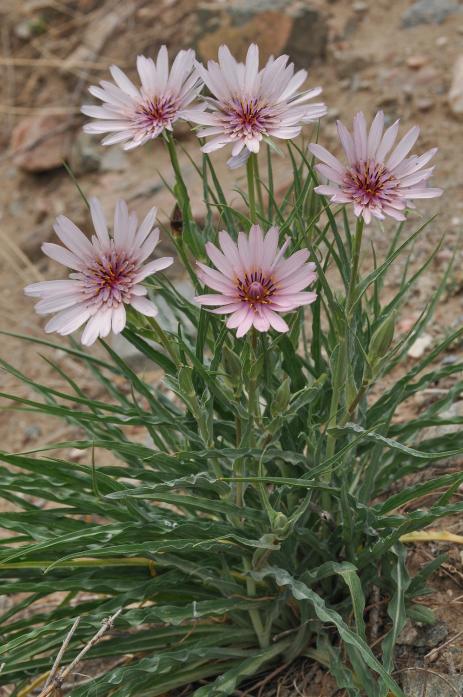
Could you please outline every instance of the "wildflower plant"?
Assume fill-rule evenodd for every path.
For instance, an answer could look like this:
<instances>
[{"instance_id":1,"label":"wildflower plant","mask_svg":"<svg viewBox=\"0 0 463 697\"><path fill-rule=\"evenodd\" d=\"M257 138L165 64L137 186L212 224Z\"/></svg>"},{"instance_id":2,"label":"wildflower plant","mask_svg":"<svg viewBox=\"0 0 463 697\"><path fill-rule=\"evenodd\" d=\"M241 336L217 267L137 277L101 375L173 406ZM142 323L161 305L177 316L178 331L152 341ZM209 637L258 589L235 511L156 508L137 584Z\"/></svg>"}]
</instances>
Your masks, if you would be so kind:
<instances>
[{"instance_id":1,"label":"wildflower plant","mask_svg":"<svg viewBox=\"0 0 463 697\"><path fill-rule=\"evenodd\" d=\"M68 389L35 383L19 368L2 360L3 367L36 393L35 399L3 394L13 408L72 424L83 434L78 440L58 442L36 452L2 453L0 496L16 505L16 511L0 514L0 594L13 597L0 619L0 684L14 685L14 694L51 693L64 680L54 661L68 664L88 645L68 693L74 696L161 696L179 687L195 697L230 695L240 686L249 691L276 668L303 657L323 665L350 697L405 697L395 678L394 647L407 618L433 622L432 613L418 601L441 556L410 577L403 538L463 508L453 496L463 478L454 468L437 474L429 467L463 451L462 431L428 437L425 428L450 423L444 412L462 390L461 363L441 364L437 358L462 337L462 328L445 335L433 349L410 366L406 352L428 324L448 280L448 270L411 330L397 337L394 328L401 306L432 260L435 252L416 270L408 262L412 248L427 225L408 215L408 199L402 190L386 204L406 218L395 228L385 224L386 251L372 256L364 227L368 213L381 218L381 204L337 192L351 187L353 167L372 177L378 168L382 121L377 116L370 143L345 170L318 145L311 149L335 174L336 192L320 182L312 155L288 134L286 159L293 176L284 193L274 174L275 155L263 126L263 147L249 147L244 210L230 206L208 153L191 160L203 185L206 217L195 222L172 135L165 135L176 181L172 193L181 216L180 233L172 237L177 265L183 264L195 287L195 297L184 297L165 273L170 258L149 260L158 239L153 210L140 225L121 202L110 232L96 201L90 201L96 236L92 241L60 217L55 230L68 250L48 244L43 251L72 269L71 279L28 286L27 294L39 297L38 312L58 312L47 330L66 334L88 321L81 343L21 336L41 348L59 349L69 360L60 364L46 358ZM104 338L112 330L122 334L162 376L157 381L130 366ZM405 402L439 380L449 388L417 417L402 423L396 416ZM165 300L178 328L166 331L153 316L157 296ZM302 82L277 58L282 94L293 94ZM383 631L380 641L373 641L369 627L374 598L381 598ZM388 169L420 168L424 160L404 161L411 135ZM90 375L100 394L87 393L69 368L71 363ZM236 63L237 75L258 77L254 48L244 64ZM403 263L403 280L393 293L383 293L389 273ZM91 642L104 621L116 615L109 634L100 642ZM140 75L145 88L154 65L143 62ZM357 116L357 140L365 137L363 116ZM78 462L65 459L70 448L83 453ZM106 86L114 105L127 101ZM99 335L99 353L85 348ZM165 77L162 55L155 68ZM423 507L423 495L432 495L432 503Z\"/></svg>"}]
</instances>

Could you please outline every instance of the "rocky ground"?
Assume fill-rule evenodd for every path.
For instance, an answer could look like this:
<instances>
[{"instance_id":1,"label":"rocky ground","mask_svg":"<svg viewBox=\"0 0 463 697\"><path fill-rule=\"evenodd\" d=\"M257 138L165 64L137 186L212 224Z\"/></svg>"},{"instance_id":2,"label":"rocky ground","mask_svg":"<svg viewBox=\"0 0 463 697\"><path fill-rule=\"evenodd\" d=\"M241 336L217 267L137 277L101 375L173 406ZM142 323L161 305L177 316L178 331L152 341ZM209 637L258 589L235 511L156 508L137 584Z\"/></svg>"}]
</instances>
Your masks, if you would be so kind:
<instances>
[{"instance_id":1,"label":"rocky ground","mask_svg":"<svg viewBox=\"0 0 463 697\"><path fill-rule=\"evenodd\" d=\"M299 67L309 66L311 85L322 84L329 111L321 126L320 140L329 147L336 148L336 118L348 120L361 108L370 116L381 107L389 122L400 116L403 129L415 123L421 126L420 151L438 145L434 183L446 190L443 198L419 209L426 215L440 208L440 213L414 250L414 263L421 263L444 234L445 242L428 272L405 307L401 319L403 328L418 315L454 253L456 258L451 284L424 343L414 349L416 354L429 349L446 328L463 322L461 233L463 221L463 3L456 0L379 0L368 2L344 0L265 0L221 2L186 0L60 0L3 0L0 6L0 114L0 183L0 327L9 331L41 335L40 322L22 291L24 284L56 274L59 269L41 255L40 245L53 237L52 224L56 215L63 212L84 228L88 223L85 206L60 163L68 159L84 191L100 197L108 213L118 197L124 197L141 215L155 202L164 221L168 221L173 203L161 177L171 180L168 159L159 141L127 154L117 147L104 148L81 132L80 104L89 101L87 86L106 77L108 65L115 63L131 73L137 53L151 54L164 42L173 51L193 45L202 59L215 57L218 46L225 41L239 55L251 41L258 41L264 54L288 52ZM459 550L450 547L452 563L436 580L436 592L429 601L439 615L441 629L429 638L412 626L397 659L409 695L450 695L462 692L463 575ZM35 448L52 441L73 438L73 431L24 415L1 412L0 429L1 446L8 449ZM2 337L0 355L26 370L32 378L56 385L60 383L31 345ZM181 157L196 216L203 215L201 184L185 154ZM243 172L226 170L224 154L213 157L228 191L243 183ZM196 159L199 145L183 126L178 133L183 147ZM0 390L30 394L5 373L0 373ZM387 241L381 231L372 228L371 240L380 253ZM277 169L281 185L288 179L288 163L282 156ZM436 550L429 545L413 554L412 562L420 563L419 555L433 555ZM313 676L317 686L313 695L324 694L324 676ZM183 283L178 271L172 270L172 277ZM459 349L446 359L457 360ZM453 522L452 530L458 533L460 524ZM77 365L67 365L77 374ZM410 405L417 412L421 405Z\"/></svg>"}]
</instances>

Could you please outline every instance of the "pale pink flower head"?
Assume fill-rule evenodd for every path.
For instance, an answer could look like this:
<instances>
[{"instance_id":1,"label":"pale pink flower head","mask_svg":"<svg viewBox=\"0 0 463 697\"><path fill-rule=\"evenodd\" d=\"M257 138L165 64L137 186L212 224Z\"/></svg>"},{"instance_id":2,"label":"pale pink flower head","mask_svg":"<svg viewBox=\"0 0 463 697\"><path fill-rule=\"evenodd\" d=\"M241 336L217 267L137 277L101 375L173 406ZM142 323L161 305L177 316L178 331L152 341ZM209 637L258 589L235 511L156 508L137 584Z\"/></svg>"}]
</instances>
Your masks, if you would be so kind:
<instances>
[{"instance_id":1,"label":"pale pink flower head","mask_svg":"<svg viewBox=\"0 0 463 697\"><path fill-rule=\"evenodd\" d=\"M58 216L54 229L64 246L46 242L41 248L49 257L73 270L67 279L33 283L25 288L26 295L40 299L35 308L39 315L54 314L44 328L47 333L56 332L62 335L69 335L86 323L81 339L82 345L91 345L100 337L106 337L111 331L116 334L120 333L126 325L126 304L144 315L154 317L157 313L157 308L147 297L147 288L142 285L142 281L149 276L171 265L174 260L169 256L145 263L159 242L159 228L153 229L156 218L156 209L152 208L139 226L135 212L130 214L125 201L119 201L115 209L113 235L109 234L103 211L98 199L90 199L90 210L96 235L90 240L65 216Z\"/></svg>"},{"instance_id":2,"label":"pale pink flower head","mask_svg":"<svg viewBox=\"0 0 463 697\"><path fill-rule=\"evenodd\" d=\"M220 46L218 54L218 63L210 60L206 68L197 62L197 71L214 97L207 99L208 111L187 113L188 120L205 126L196 132L199 137L213 137L201 148L206 154L231 143L232 147L232 162L244 162L249 153L258 151L263 137L287 139L295 138L300 132L303 124L317 120L326 113L326 106L322 103L306 104L308 100L320 94L322 90L318 87L305 91L297 92L308 76L305 70L294 71L294 65L288 62L288 56L283 55L276 59L270 57L265 66L259 71L259 48L253 43L248 50L245 63L237 62L226 45Z\"/></svg>"},{"instance_id":3,"label":"pale pink flower head","mask_svg":"<svg viewBox=\"0 0 463 697\"><path fill-rule=\"evenodd\" d=\"M293 311L299 307L314 302L317 296L315 292L303 292L306 287L316 279L315 264L306 261L309 255L308 249L301 249L285 259L284 254L289 244L289 239L278 249L279 231L277 227L271 227L264 237L262 230L259 225L253 225L248 235L240 231L236 244L225 230L218 233L221 250L211 242L206 243L206 252L217 269L213 269L197 261L198 276L203 283L218 293L197 296L195 300L203 306L218 306L212 312L219 314L228 314L227 327L232 329L237 328L237 338L244 336L252 326L262 333L272 328L279 332L286 332L290 329L281 314Z\"/></svg>"},{"instance_id":4,"label":"pale pink flower head","mask_svg":"<svg viewBox=\"0 0 463 697\"><path fill-rule=\"evenodd\" d=\"M122 70L113 65L110 70L114 82L101 81L99 86L91 86L88 91L103 102L102 106L84 105L81 109L82 113L97 120L84 124L84 132L93 134L110 133L101 141L105 145L124 142L124 149L128 150L136 147L160 135L164 129L171 131L176 120L184 117L184 111L198 95L204 85L195 68L195 55L193 50L183 50L178 53L169 72L168 55L166 46L161 46L156 60L142 56L137 56L137 68L141 83L140 87L135 86ZM204 105L189 106L189 113L194 114L198 110L204 109Z\"/></svg>"},{"instance_id":5,"label":"pale pink flower head","mask_svg":"<svg viewBox=\"0 0 463 697\"><path fill-rule=\"evenodd\" d=\"M321 175L329 180L329 184L315 187L317 193L331 197L331 201L337 203L353 203L354 213L358 217L362 216L366 224L370 223L373 216L381 220L388 216L400 221L405 220L404 212L407 207L412 208L411 199L438 197L443 193L441 189L428 187L427 182L433 171L434 167L422 169L436 153L437 148L430 149L421 156L408 156L419 135L419 129L416 125L408 131L394 148L400 122L397 121L384 131L384 112L377 113L368 132L364 113L358 112L353 121L353 135L339 120L337 124L339 135L348 164L343 164L323 147L313 143L308 148L322 162L315 167Z\"/></svg>"}]
</instances>

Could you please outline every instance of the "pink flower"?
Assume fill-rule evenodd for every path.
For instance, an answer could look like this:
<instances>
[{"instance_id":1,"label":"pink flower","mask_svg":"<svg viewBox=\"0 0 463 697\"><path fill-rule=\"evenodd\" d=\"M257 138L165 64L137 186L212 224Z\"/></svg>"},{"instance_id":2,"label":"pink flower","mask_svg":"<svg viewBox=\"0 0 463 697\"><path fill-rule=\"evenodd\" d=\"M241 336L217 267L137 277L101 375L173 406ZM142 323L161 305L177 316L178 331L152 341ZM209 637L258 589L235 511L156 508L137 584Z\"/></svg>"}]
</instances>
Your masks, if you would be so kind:
<instances>
[{"instance_id":1,"label":"pink flower","mask_svg":"<svg viewBox=\"0 0 463 697\"><path fill-rule=\"evenodd\" d=\"M405 220L404 211L407 207L415 207L410 203L411 199L436 197L442 195L442 189L430 188L425 184L435 168L422 169L431 159L436 152L437 148L429 150L420 156L407 156L419 136L419 128L416 126L410 129L391 152L397 136L399 121L397 121L384 132L384 112L377 112L368 133L364 114L360 111L353 119L353 136L341 122L337 123L339 136L346 155L347 165L343 164L323 147L313 143L308 148L323 163L316 165L317 172L330 181L330 185L322 185L315 188L317 193L331 197L331 201L337 203L353 203L356 217L362 216L366 224L370 223L372 216L382 220L387 215L400 221Z\"/></svg>"},{"instance_id":2,"label":"pink flower","mask_svg":"<svg viewBox=\"0 0 463 697\"><path fill-rule=\"evenodd\" d=\"M291 140L300 133L302 124L317 120L327 112L323 102L309 105L304 102L322 93L320 87L302 92L297 92L307 77L305 69L294 73L294 66L285 55L275 59L271 56L263 69L259 70L259 48L253 43L248 50L245 64L237 62L225 45L219 48L219 63L209 60L207 69L197 62L197 71L214 97L207 99L208 111L186 112L186 118L205 127L196 132L199 137L213 137L201 148L205 152L210 152L229 144L233 144L232 153L233 158L241 154L240 162L244 161L246 154L259 151L261 141L265 136ZM248 151L242 154L243 147Z\"/></svg>"},{"instance_id":3,"label":"pink flower","mask_svg":"<svg viewBox=\"0 0 463 697\"><path fill-rule=\"evenodd\" d=\"M67 217L59 216L54 227L56 233L65 246L46 242L41 248L49 257L73 270L68 279L45 281L28 285L25 289L25 295L40 298L35 308L39 315L54 314L45 327L46 332L56 332L62 335L70 334L86 323L81 340L83 345L92 345L98 337L105 337L112 331L118 335L126 325L126 303L144 315L155 317L158 308L146 297L148 291L141 283L145 278L171 265L174 259L167 257L144 263L152 253L159 241L159 228L153 229L156 217L156 208L151 209L139 227L136 213L129 214L125 201L118 201L114 216L114 234L110 236L103 211L98 199L90 199L90 210L96 234L90 241Z\"/></svg>"},{"instance_id":4,"label":"pink flower","mask_svg":"<svg viewBox=\"0 0 463 697\"><path fill-rule=\"evenodd\" d=\"M316 279L315 264L307 262L309 252L305 249L300 250L285 259L284 253L289 244L289 239L278 249L279 231L277 227L270 228L264 238L260 225L253 225L248 235L243 232L239 233L237 245L226 231L219 232L220 250L209 241L206 245L206 251L217 270L198 262L198 276L203 283L219 293L196 296L195 300L203 306L219 306L211 312L219 314L229 314L226 327L237 328L237 337L242 337L253 326L260 332L268 331L271 327L279 332L287 332L289 327L280 314L292 311L303 305L310 304L316 300L316 292L301 292Z\"/></svg>"},{"instance_id":5,"label":"pink flower","mask_svg":"<svg viewBox=\"0 0 463 697\"><path fill-rule=\"evenodd\" d=\"M184 110L196 98L203 86L194 66L194 51L190 50L178 52L169 73L167 48L163 45L159 51L156 63L153 59L142 56L137 56L137 68L141 83L140 89L116 66L111 66L110 71L115 83L102 81L99 86L93 86L89 88L90 93L102 101L103 106L83 105L80 111L97 120L84 125L85 133L111 133L102 140L103 145L125 142L124 149L132 149L160 135L164 129L171 130L174 122L180 118L184 118ZM205 108L204 104L189 108L190 115Z\"/></svg>"}]
</instances>

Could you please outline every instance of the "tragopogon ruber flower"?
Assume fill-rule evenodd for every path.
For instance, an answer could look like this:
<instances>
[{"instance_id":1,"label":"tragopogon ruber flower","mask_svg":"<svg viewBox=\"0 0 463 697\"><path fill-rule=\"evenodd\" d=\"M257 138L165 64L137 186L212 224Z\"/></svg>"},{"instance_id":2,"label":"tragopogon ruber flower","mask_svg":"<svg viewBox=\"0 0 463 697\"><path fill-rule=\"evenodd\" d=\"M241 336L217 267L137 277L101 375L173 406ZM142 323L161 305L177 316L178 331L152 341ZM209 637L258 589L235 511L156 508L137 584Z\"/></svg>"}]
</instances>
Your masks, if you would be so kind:
<instances>
[{"instance_id":1,"label":"tragopogon ruber flower","mask_svg":"<svg viewBox=\"0 0 463 697\"><path fill-rule=\"evenodd\" d=\"M158 52L157 61L143 56L137 56L137 68L141 83L140 89L115 65L110 68L114 83L102 80L99 86L91 86L88 91L103 102L103 106L83 105L80 111L97 120L84 124L84 131L91 134L110 133L102 141L103 145L125 142L124 149L131 149L159 136L164 129L171 130L174 122L183 116L184 111L198 95L203 84L194 67L194 50L183 50L178 53L169 72L167 47L162 46ZM200 104L189 108L189 113L193 114L204 109L206 105Z\"/></svg>"},{"instance_id":2,"label":"tragopogon ruber flower","mask_svg":"<svg viewBox=\"0 0 463 697\"><path fill-rule=\"evenodd\" d=\"M225 230L218 233L221 250L209 241L206 245L206 251L217 270L198 262L198 276L204 284L215 290L217 294L198 295L195 300L203 306L219 306L211 312L219 314L231 314L226 323L228 328L237 328L237 337L242 337L253 326L260 332L268 331L271 327L279 332L286 332L290 329L285 321L280 315L294 310L301 306L315 302L316 292L301 292L316 279L315 264L307 261L309 254L308 250L300 249L285 259L284 254L289 244L289 239L278 249L279 231L277 227L270 228L264 238L262 230L259 225L253 225L248 235L243 232L239 232L237 244Z\"/></svg>"},{"instance_id":3,"label":"tragopogon ruber flower","mask_svg":"<svg viewBox=\"0 0 463 697\"><path fill-rule=\"evenodd\" d=\"M125 201L118 201L115 211L113 236L109 234L103 210L97 199L90 199L90 210L96 234L90 240L66 216L59 216L54 227L56 233L65 246L46 242L41 248L49 257L73 270L65 280L55 280L33 283L25 288L26 295L41 298L35 307L37 314L54 314L45 327L45 332L56 332L62 335L70 334L86 323L81 340L83 345L92 345L98 337L105 337L112 331L116 334L122 331L126 323L126 303L144 315L155 317L158 308L146 297L148 291L141 283L145 278L171 265L174 261L170 256L144 263L154 250L159 240L159 228L153 229L156 218L156 208L151 209L139 227L136 213L129 214Z\"/></svg>"},{"instance_id":4,"label":"tragopogon ruber flower","mask_svg":"<svg viewBox=\"0 0 463 697\"><path fill-rule=\"evenodd\" d=\"M339 136L347 159L347 165L343 164L323 147L313 143L308 148L322 163L315 166L319 173L330 181L329 185L322 185L315 188L316 192L331 197L331 201L337 203L352 203L356 217L362 216L366 224L370 223L372 216L383 220L387 215L400 221L405 220L404 211L407 207L414 207L410 199L438 197L442 194L442 189L428 187L426 183L434 168L422 169L432 158L438 148L431 149L420 156L407 156L418 138L419 130L417 126L411 128L392 151L398 132L399 121L395 122L384 132L384 112L377 112L368 133L364 113L358 112L353 121L353 136L341 122L337 123Z\"/></svg>"},{"instance_id":5,"label":"tragopogon ruber flower","mask_svg":"<svg viewBox=\"0 0 463 697\"><path fill-rule=\"evenodd\" d=\"M317 120L327 112L324 103L306 104L308 100L320 94L322 90L318 87L302 92L297 92L307 77L305 69L294 72L294 66L285 54L276 59L271 56L263 69L259 70L259 48L253 43L248 50L245 63L237 62L226 45L220 46L218 56L219 62L209 61L206 68L197 62L197 71L214 97L206 99L209 110L200 112L186 110L186 118L203 126L196 134L200 137L214 136L202 148L204 152L210 152L232 143L232 160L242 153L238 161L245 161L246 149L247 153L259 151L261 141L265 136L291 140L300 133L302 124Z\"/></svg>"}]
</instances>

